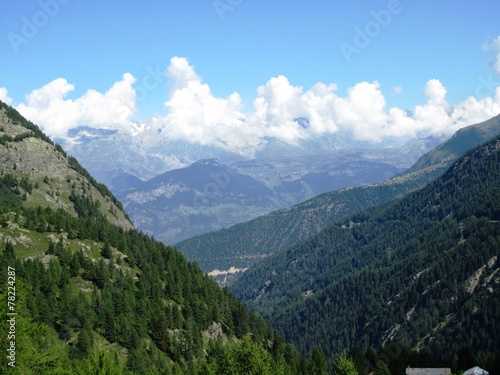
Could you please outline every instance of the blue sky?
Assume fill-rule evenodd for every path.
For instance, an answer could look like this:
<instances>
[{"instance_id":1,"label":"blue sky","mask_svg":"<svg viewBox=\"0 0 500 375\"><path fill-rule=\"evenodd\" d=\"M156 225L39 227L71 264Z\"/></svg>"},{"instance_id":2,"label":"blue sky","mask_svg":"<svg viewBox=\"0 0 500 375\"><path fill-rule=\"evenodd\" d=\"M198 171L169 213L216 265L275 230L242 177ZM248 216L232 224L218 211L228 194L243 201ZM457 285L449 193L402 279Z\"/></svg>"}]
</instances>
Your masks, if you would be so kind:
<instances>
[{"instance_id":1,"label":"blue sky","mask_svg":"<svg viewBox=\"0 0 500 375\"><path fill-rule=\"evenodd\" d=\"M65 100L75 100L90 90L105 93L128 72L135 78L136 106L128 118L146 120L155 115L167 115L164 103L172 96L172 80L162 76L175 56L185 58L202 83L207 84L213 97L226 99L234 92L242 99L237 109L242 113L254 111L253 101L259 96L257 89L274 77L285 76L292 87L301 87L304 93L319 82L336 85L335 94L345 98L349 89L362 82L377 83L377 88L383 95L387 112L390 107L413 110L429 99L423 92L429 80L438 80L446 90L446 101L452 106L471 97L481 100L489 96L494 98L500 82L500 67L496 66L500 52L499 0L467 1L393 0L388 1L300 0L277 1L267 0L153 0L137 1L55 0L23 1L5 0L0 18L0 87L13 106L29 105L26 95L58 78L63 78L73 87L64 94ZM43 118L24 108L26 114L33 113L33 119L43 122Z\"/></svg>"}]
</instances>

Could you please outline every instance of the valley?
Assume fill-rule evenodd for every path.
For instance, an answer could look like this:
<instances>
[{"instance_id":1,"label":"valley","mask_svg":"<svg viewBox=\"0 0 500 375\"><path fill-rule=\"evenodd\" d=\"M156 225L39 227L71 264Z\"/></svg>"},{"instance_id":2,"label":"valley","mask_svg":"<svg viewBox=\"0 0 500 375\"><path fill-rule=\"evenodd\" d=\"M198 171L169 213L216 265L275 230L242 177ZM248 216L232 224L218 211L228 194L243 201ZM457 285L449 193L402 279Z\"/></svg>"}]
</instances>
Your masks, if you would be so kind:
<instances>
[{"instance_id":1,"label":"valley","mask_svg":"<svg viewBox=\"0 0 500 375\"><path fill-rule=\"evenodd\" d=\"M0 256L0 375L500 375L500 1L402 0L358 1L93 1L39 0L3 2L0 22Z\"/></svg>"},{"instance_id":2,"label":"valley","mask_svg":"<svg viewBox=\"0 0 500 375\"><path fill-rule=\"evenodd\" d=\"M187 261L178 251L159 242L133 228L121 204L105 186L99 183L72 157L12 108L0 102L0 268L16 274L10 284L0 283L1 300L12 302L0 304L0 315L11 318L14 310L16 325L9 342L1 339L0 348L11 355L0 357L0 368L19 374L101 374L172 373L195 374L208 371L244 373L249 364L257 373L301 373L300 366L306 360L293 346L286 344L262 318L248 312L244 305L222 289L193 263ZM0 332L9 332L9 321L1 319ZM252 353L249 363L247 353Z\"/></svg>"},{"instance_id":3,"label":"valley","mask_svg":"<svg viewBox=\"0 0 500 375\"><path fill-rule=\"evenodd\" d=\"M314 235L343 217L368 207L378 205L403 196L410 192L421 188L444 172L463 153L500 133L500 117L496 116L490 120L464 128L449 139L422 156L411 168L383 182L355 188L348 188L323 194L292 207L277 211L235 226L189 239L176 245L188 258L196 261L205 270L209 272L215 269L226 270L231 267L247 268L257 260L285 250L289 247ZM234 279L223 277L222 281L230 282Z\"/></svg>"},{"instance_id":4,"label":"valley","mask_svg":"<svg viewBox=\"0 0 500 375\"><path fill-rule=\"evenodd\" d=\"M328 142L320 138L294 145L269 140L261 145L249 155L220 147L196 145L184 142L153 138L154 130L142 129L135 136L118 132L81 126L70 131L67 139L61 141L66 150L79 159L83 166L110 188L123 203L135 226L167 244L175 244L192 237L232 226L281 209L292 206L329 191L381 182L405 170L414 164L421 155L435 147L444 137L428 137L395 147L362 149L359 142L340 141L338 136L327 138ZM259 196L258 201L250 196Z\"/></svg>"},{"instance_id":5,"label":"valley","mask_svg":"<svg viewBox=\"0 0 500 375\"><path fill-rule=\"evenodd\" d=\"M413 167L384 181L326 192L291 207L279 208L285 201L271 184L295 178L313 189L310 176L328 167L331 174L356 178L385 169L400 151L381 151L376 155L359 150L315 157L237 162L228 167L215 159L202 159L185 168L175 169L144 182L122 175L129 187L121 191L123 204L58 144L54 143L35 126L3 103L0 112L0 158L3 168L0 180L1 263L17 271L21 316L16 346L29 348L15 359L28 371L68 368L71 373L87 373L89 369L107 369L126 374L162 368L171 373L247 373L248 368L259 374L305 374L339 368L344 352L358 373L382 366L377 359L397 349L399 354L385 364L388 371L398 371L409 364L444 365L458 370L470 364L453 358L464 353L481 365L496 368L498 344L500 206L498 202L500 139L500 117L467 127L419 158ZM129 217L162 207L166 218L196 202L205 210L213 206L230 207L220 215L229 217L237 207L272 207L272 213L212 233L196 236L178 244L179 251L134 228ZM292 174L301 159L312 166L299 177ZM39 341L28 338L33 329L40 333ZM273 171L256 179L263 168ZM31 353L43 353L45 361Z\"/></svg>"},{"instance_id":6,"label":"valley","mask_svg":"<svg viewBox=\"0 0 500 375\"><path fill-rule=\"evenodd\" d=\"M326 227L318 233L267 258L251 267L234 282L230 289L241 299L259 311L287 339L307 353L318 343L329 352L335 352L341 348L370 345L377 347L393 341L405 346L428 349L448 357L459 351L468 334L475 332L472 346L477 350L494 351L496 339L498 328L498 306L500 287L498 255L500 234L499 220L500 139L496 137L461 157L442 175L423 188L387 203L351 214Z\"/></svg>"}]
</instances>

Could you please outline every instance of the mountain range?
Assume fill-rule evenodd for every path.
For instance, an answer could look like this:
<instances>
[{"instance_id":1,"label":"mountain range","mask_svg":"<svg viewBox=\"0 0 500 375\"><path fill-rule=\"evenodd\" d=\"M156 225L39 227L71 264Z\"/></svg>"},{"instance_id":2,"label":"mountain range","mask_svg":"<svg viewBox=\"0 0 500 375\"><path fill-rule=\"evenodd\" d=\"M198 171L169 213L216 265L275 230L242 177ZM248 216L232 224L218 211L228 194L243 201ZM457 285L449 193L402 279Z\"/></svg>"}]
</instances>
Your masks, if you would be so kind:
<instances>
[{"instance_id":1,"label":"mountain range","mask_svg":"<svg viewBox=\"0 0 500 375\"><path fill-rule=\"evenodd\" d=\"M214 159L206 159L194 163L189 167L166 172L146 182L137 184L118 195L137 228L146 232L165 243L170 243L223 227L230 226L236 222L242 222L276 209L283 208L285 204L276 193L261 182L219 163Z\"/></svg>"},{"instance_id":2,"label":"mountain range","mask_svg":"<svg viewBox=\"0 0 500 375\"><path fill-rule=\"evenodd\" d=\"M124 186L114 186L112 180L121 173L130 174L144 181L174 169L184 168L201 159L216 159L222 164L230 166L241 161L245 162L255 160L279 160L284 157L297 159L310 155L326 155L345 150L364 150L367 157L372 150L376 159L380 158L376 151L387 150L393 155L399 150L399 163L392 163L398 168L408 168L424 153L435 146L446 137L445 135L420 138L400 143L370 144L366 142L357 141L341 134L332 134L299 140L297 143L289 143L273 138L265 138L257 145L249 150L234 149L220 142L216 144L203 144L170 138L161 128L155 128L153 124L135 122L130 125L132 130L128 132L82 125L69 130L64 138L56 139L69 153L77 158L95 177L113 190ZM308 120L304 118L295 120L307 128Z\"/></svg>"},{"instance_id":3,"label":"mountain range","mask_svg":"<svg viewBox=\"0 0 500 375\"><path fill-rule=\"evenodd\" d=\"M248 269L228 288L222 289L195 264L186 260L182 254L133 227L119 200L71 156L10 107L0 102L0 267L8 271L9 281L0 285L1 315L16 314L14 319L0 321L0 329L15 336L0 343L2 368L17 366L13 373L40 374L315 374L339 374L342 368L354 373L398 374L409 367L451 367L455 373L477 364L495 374L500 373L499 309L500 201L500 138L496 137L459 157L468 133L485 137L497 127L498 119L466 129L419 160L424 166L378 185L340 190L358 192L339 204L311 206L309 222L327 217L302 238L301 229L295 229L295 239ZM228 177L235 180L231 196L242 190L269 189L268 185L244 175L213 160L203 160L190 166L196 177L182 169L173 172L172 181L181 179L198 190L188 190L184 201L191 199L208 184L198 177L211 178L210 182L229 188ZM150 184L165 193L165 176ZM206 189L206 198L219 199L215 190ZM203 174L207 167L218 169L219 174ZM334 220L328 213L338 208L340 217ZM271 227L286 234L293 227ZM124 175L132 183L134 178Z\"/></svg>"},{"instance_id":4,"label":"mountain range","mask_svg":"<svg viewBox=\"0 0 500 375\"><path fill-rule=\"evenodd\" d=\"M421 188L445 171L458 157L468 150L475 147L500 133L500 115L489 120L463 128L448 140L442 143L424 155L408 170L380 183L354 188L348 188L323 194L295 206L274 212L244 223L222 230L195 237L179 243L175 246L190 259L194 260L207 272L215 272L221 282L230 282L233 278L228 272L232 267L236 269L245 269L260 259L284 250L292 245L317 233L325 227L335 222L344 216L368 207L378 205L403 196L411 191Z\"/></svg>"},{"instance_id":5,"label":"mountain range","mask_svg":"<svg viewBox=\"0 0 500 375\"><path fill-rule=\"evenodd\" d=\"M318 195L332 190L381 182L410 167L420 156L440 143L443 138L433 136L412 141L397 147L359 148L363 143L349 141L337 135L302 140L297 144L291 144L271 138L265 140L250 153L229 149L223 146L193 144L186 141L171 140L159 130L146 129L144 124L136 124L137 133L128 133L82 126L69 130L67 138L59 140L67 151L79 160L100 182L105 183L124 204L135 226L167 244L173 244L195 236L231 226L277 210L297 204ZM263 199L249 199L248 185L237 182L244 178L248 183L250 177L253 185L260 186L254 193ZM232 177L228 186L215 182L209 175L228 174ZM210 190L210 186L223 194L207 195L205 187ZM307 128L308 119L300 118L298 122ZM200 176L200 182L188 177L193 173ZM159 185L167 187L164 195L160 196Z\"/></svg>"}]
</instances>

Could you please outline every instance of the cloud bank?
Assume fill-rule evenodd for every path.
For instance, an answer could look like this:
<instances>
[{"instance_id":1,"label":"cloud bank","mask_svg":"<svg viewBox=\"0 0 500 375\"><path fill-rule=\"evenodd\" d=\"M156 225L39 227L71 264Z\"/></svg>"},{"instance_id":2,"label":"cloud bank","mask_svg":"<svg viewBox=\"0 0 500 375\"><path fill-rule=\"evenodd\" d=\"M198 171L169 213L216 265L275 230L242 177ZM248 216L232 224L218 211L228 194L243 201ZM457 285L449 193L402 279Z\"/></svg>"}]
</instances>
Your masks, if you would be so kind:
<instances>
[{"instance_id":1,"label":"cloud bank","mask_svg":"<svg viewBox=\"0 0 500 375\"><path fill-rule=\"evenodd\" d=\"M272 77L265 84L258 87L252 110L244 113L241 97L235 92L225 98L216 97L186 58L173 57L165 73L172 90L164 104L166 114L147 121L144 127L169 140L183 140L194 143L220 146L240 150L254 147L268 138L274 138L297 145L301 140L331 134L338 134L374 144L404 141L416 137L437 134L450 134L464 126L483 121L500 113L500 87L496 88L492 96L481 99L472 96L459 103L449 104L446 98L447 90L438 79L430 79L423 88L425 102L409 110L395 107L388 107L378 82L360 82L349 88L344 96L339 95L336 84L317 83L308 90L290 83L285 76ZM39 124L47 134L53 137L64 137L69 129L79 125L117 129L132 133L137 130L131 123L136 112L136 92L134 88L135 79L129 72L104 93L90 89L78 99L67 99L68 94L74 90L74 86L61 77L26 95L26 103L19 104L17 108L21 113L35 123ZM490 47L499 51L495 67L500 73L500 36ZM4 88L0 88L0 99L12 102ZM309 120L309 127L302 126L296 119L301 117ZM400 93L403 88L398 86L391 94Z\"/></svg>"},{"instance_id":2,"label":"cloud bank","mask_svg":"<svg viewBox=\"0 0 500 375\"><path fill-rule=\"evenodd\" d=\"M234 137L235 132L239 133L239 130L245 126L244 114L239 111L242 106L241 97L236 93L231 94L228 98L218 98L213 95L208 84L202 82L201 78L195 73L194 69L185 58L173 57L167 71L167 77L172 87L169 98L164 104L169 114L159 120L155 126L162 129L162 133L173 139L182 139L189 140L194 143L205 144L213 144L219 141L230 143L235 147L242 146L237 142L246 142L238 137Z\"/></svg>"},{"instance_id":3,"label":"cloud bank","mask_svg":"<svg viewBox=\"0 0 500 375\"><path fill-rule=\"evenodd\" d=\"M82 96L74 100L64 98L76 88L63 78L58 78L38 89L34 90L26 96L27 103L21 103L16 108L21 114L40 126L50 137L65 137L68 130L76 126L83 125L116 129L125 129L129 127L129 122L136 110L134 85L135 79L131 74L127 73L107 91L103 94L95 90L89 90Z\"/></svg>"},{"instance_id":4,"label":"cloud bank","mask_svg":"<svg viewBox=\"0 0 500 375\"><path fill-rule=\"evenodd\" d=\"M165 103L168 114L155 120L154 126L173 139L180 139L202 144L223 145L239 149L253 147L266 138L276 138L288 143L297 144L303 139L338 133L349 136L357 140L373 143L402 141L416 137L437 134L450 134L464 126L485 120L500 113L500 89L497 89L495 97L489 97L481 100L471 97L453 106L446 101L447 90L438 79L430 79L422 90L427 102L408 111L396 107L388 108L378 82L361 82L347 89L347 95L343 97L337 94L337 84L318 83L306 91L301 87L292 85L285 76L273 77L257 89L257 97L253 102L253 110L243 114L241 98L236 92L225 98L217 98L211 93L209 85L204 83L185 58L174 57L166 73L172 88L169 98ZM310 128L304 128L295 120L302 117L309 119Z\"/></svg>"}]
</instances>

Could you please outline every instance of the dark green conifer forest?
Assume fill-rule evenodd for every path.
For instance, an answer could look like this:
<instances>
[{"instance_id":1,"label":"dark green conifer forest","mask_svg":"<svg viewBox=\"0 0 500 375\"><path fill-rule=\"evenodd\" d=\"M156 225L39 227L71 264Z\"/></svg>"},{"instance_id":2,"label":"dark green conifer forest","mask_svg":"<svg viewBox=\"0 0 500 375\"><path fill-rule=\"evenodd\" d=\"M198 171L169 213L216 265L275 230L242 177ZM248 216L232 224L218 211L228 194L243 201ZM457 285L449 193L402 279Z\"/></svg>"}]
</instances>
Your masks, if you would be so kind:
<instances>
[{"instance_id":1,"label":"dark green conifer forest","mask_svg":"<svg viewBox=\"0 0 500 375\"><path fill-rule=\"evenodd\" d=\"M446 357L448 365L456 370L466 370L460 362L462 348L467 348L482 363L494 363L500 348L500 142L499 137L464 155L440 177L424 188L387 204L362 211L340 220L317 235L267 259L246 272L231 288L237 296L259 311L284 337L306 353L318 345L323 349L330 361L347 348L358 346L365 350L370 347L378 348L393 341L401 348L410 348L428 354L431 362Z\"/></svg>"},{"instance_id":2,"label":"dark green conifer forest","mask_svg":"<svg viewBox=\"0 0 500 375\"><path fill-rule=\"evenodd\" d=\"M92 186L111 202L116 200L103 185L97 184L75 160L67 156L58 145L54 150L68 160L69 168L78 171L79 187L68 177L67 185L74 184L68 196L74 215L63 208L54 209L44 204L35 204L28 197L37 189L56 183L46 176L40 181L30 181L28 171L17 168L3 169L0 176L0 268L3 272L0 287L0 333L9 332L8 313L15 310L15 367L9 366L9 357L2 355L0 365L2 373L37 374L298 374L304 358L291 345L284 342L265 321L233 297L202 272L196 264L188 261L178 252L143 233L110 224L103 213L101 201L90 193ZM54 147L45 136L8 106L2 105L10 120L31 130L29 136L21 139L3 137L3 147L17 147L13 144L35 137ZM11 345L7 337L1 337L1 351L5 354ZM65 192L57 190L58 194L46 193L57 201Z\"/></svg>"},{"instance_id":3,"label":"dark green conifer forest","mask_svg":"<svg viewBox=\"0 0 500 375\"><path fill-rule=\"evenodd\" d=\"M450 367L456 374L478 364L495 375L500 373L500 137L464 155L440 177L422 189L385 204L354 213L335 222L317 234L269 258L247 271L231 289L221 288L193 262L188 262L180 252L159 242L147 234L134 230L120 203L106 187L93 179L79 163L11 108L0 102L0 118L9 118L0 128L0 334L1 353L15 352L15 361L3 354L0 360L0 373L13 374L283 374L335 374L340 375L403 374L407 367ZM38 149L39 165L29 165L22 150Z\"/></svg>"},{"instance_id":4,"label":"dark green conifer forest","mask_svg":"<svg viewBox=\"0 0 500 375\"><path fill-rule=\"evenodd\" d=\"M24 230L58 237L57 243L49 242L44 259L20 259L17 255L20 245L5 242L0 261L2 270L16 269L16 290L18 366L28 373L86 373L86 367L109 367L111 373L196 373L202 369L208 373L223 373L222 369L237 369L241 366L254 366L261 374L272 369L278 373L285 373L298 364L300 357L293 347L284 343L262 319L253 313L249 313L244 305L233 298L226 289L222 290L194 264L187 261L180 253L134 230L126 232L92 215L93 203L89 200L80 201L82 217L72 217L61 210L57 211L48 208L24 209L20 195L23 190L12 175L6 174L1 178L2 200L0 210L4 227L13 225L12 218ZM88 257L85 252L67 248L71 240L92 241L102 244L102 256L98 260ZM7 298L6 282L1 284L2 316L6 316ZM250 364L239 363L239 351L251 353ZM6 321L2 319L2 332L7 332ZM126 257L117 258L115 248ZM6 359L3 355L1 366L6 369ZM215 337L206 339L211 328ZM87 286L82 289L74 286L80 283ZM238 370L226 373L245 373ZM4 351L6 342L2 340Z\"/></svg>"}]
</instances>

